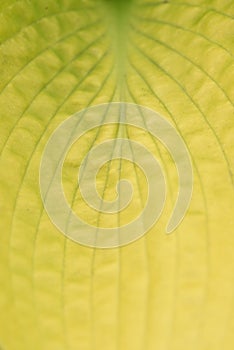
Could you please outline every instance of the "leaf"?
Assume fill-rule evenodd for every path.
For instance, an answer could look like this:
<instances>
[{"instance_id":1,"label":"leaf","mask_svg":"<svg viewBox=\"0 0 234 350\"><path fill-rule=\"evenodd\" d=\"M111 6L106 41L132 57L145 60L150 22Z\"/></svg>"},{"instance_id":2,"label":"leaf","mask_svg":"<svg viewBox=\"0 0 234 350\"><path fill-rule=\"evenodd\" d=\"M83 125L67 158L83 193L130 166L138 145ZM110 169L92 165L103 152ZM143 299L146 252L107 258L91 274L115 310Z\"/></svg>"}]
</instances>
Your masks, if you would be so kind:
<instances>
[{"instance_id":1,"label":"leaf","mask_svg":"<svg viewBox=\"0 0 234 350\"><path fill-rule=\"evenodd\" d=\"M1 204L0 273L0 342L6 350L121 349L125 350L176 349L234 349L233 255L234 242L233 233L233 131L233 5L231 0L178 1L115 0L40 0L2 0L0 6L1 15L0 36L0 153L1 173L0 178ZM160 219L150 231L140 239L126 246L108 250L89 248L78 244L61 234L50 220L43 206L39 185L39 171L42 155L48 140L56 128L70 116L90 106L117 101L131 102L151 108L171 123L183 138L192 159L194 175L193 197L188 212L179 227L170 235L165 235L165 228L176 199L178 187L176 168L166 148L148 134L134 127L120 128L115 124L94 129L86 134L70 149L63 167L63 184L66 197L75 212L100 227L124 223L141 211L146 199L147 182L141 170L129 161L113 160L101 168L97 178L97 189L104 199L113 200L116 196L115 185L120 178L127 177L134 187L134 200L123 214L113 216L95 213L82 202L77 184L77 170L90 147L120 135L144 144L156 157L164 169L168 187L166 206Z\"/></svg>"}]
</instances>

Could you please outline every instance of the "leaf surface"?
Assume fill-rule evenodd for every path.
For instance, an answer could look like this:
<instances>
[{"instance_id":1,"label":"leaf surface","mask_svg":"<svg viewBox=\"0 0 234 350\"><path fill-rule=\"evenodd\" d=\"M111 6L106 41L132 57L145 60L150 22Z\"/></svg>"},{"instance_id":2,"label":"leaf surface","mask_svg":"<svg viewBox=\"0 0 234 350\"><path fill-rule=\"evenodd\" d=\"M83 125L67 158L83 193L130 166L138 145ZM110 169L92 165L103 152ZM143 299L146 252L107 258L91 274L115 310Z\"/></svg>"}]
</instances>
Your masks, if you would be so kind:
<instances>
[{"instance_id":1,"label":"leaf surface","mask_svg":"<svg viewBox=\"0 0 234 350\"><path fill-rule=\"evenodd\" d=\"M234 282L233 189L234 129L233 96L233 2L229 0L170 1L46 0L2 0L0 6L0 165L0 202L1 210L0 233L0 343L5 350L100 350L156 350L207 350L234 349ZM60 233L50 220L44 209L39 190L39 170L42 154L49 137L60 123L76 112L93 105L118 101L133 102L153 109L173 124L187 145L193 163L194 175L193 196L189 210L180 226L170 235L165 235L165 227L175 202L178 186L176 170L172 160L164 146L147 134L134 127L120 128L116 125L99 127L85 135L71 148L64 164L63 181L65 194L74 211L97 225L103 226L124 223L141 211L146 199L146 181L140 169L130 162L115 160L105 165L98 174L97 190L104 199L115 199L115 185L119 178L126 177L133 183L135 201L121 214L113 216L95 213L82 202L77 184L77 171L81 161L91 146L119 135L141 142L154 154L164 168L168 185L167 202L161 218L147 234L132 244L119 248L107 250L88 248L75 243Z\"/></svg>"}]
</instances>

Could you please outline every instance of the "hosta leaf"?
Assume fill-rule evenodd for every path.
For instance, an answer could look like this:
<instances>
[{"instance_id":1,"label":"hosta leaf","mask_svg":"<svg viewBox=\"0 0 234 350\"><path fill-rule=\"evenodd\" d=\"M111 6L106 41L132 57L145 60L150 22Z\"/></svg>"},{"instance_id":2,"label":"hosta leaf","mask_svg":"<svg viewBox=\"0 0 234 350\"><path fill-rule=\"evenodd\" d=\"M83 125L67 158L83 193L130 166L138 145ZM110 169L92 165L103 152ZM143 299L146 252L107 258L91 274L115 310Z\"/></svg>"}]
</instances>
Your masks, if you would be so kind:
<instances>
[{"instance_id":1,"label":"hosta leaf","mask_svg":"<svg viewBox=\"0 0 234 350\"><path fill-rule=\"evenodd\" d=\"M233 161L234 157L233 72L233 2L229 0L169 1L125 0L2 0L0 6L0 161L1 165L0 182L1 229L0 244L0 348L7 350L95 350L149 350L153 349L168 350L207 350L234 349L234 280ZM103 166L97 176L97 191L106 201L116 198L115 186L119 179L126 176L132 184L134 191L133 201L123 214L114 215L98 214L82 202L77 182L78 168L90 147L109 139L121 136L140 142L157 158L164 170L167 182L167 198L165 208L159 220L147 234L129 245L113 249L87 248L64 236L51 221L44 208L39 188L39 171L42 155L49 138L57 127L75 113L94 105L119 101L129 102L148 107L160 114L175 127L187 146L193 165L194 179L192 200L184 220L172 234L166 236L165 229L177 198L178 182L175 164L164 145L147 133L135 127L119 128L118 124L101 126L85 134L71 147L64 163L62 176L65 196L76 214L100 227L115 225L131 220L142 210L147 196L147 182L141 169L129 161L116 159Z\"/></svg>"}]
</instances>

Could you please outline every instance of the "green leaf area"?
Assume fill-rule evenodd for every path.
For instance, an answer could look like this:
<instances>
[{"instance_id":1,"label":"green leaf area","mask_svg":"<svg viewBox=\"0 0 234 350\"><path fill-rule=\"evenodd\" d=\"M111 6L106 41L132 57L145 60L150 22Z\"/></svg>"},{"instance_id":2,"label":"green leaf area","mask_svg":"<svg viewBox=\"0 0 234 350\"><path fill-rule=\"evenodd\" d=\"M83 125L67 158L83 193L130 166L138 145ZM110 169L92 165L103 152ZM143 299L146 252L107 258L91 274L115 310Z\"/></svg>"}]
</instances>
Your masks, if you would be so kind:
<instances>
[{"instance_id":1,"label":"green leaf area","mask_svg":"<svg viewBox=\"0 0 234 350\"><path fill-rule=\"evenodd\" d=\"M0 345L6 350L234 350L234 200L233 196L234 144L233 73L234 25L233 20L234 8L232 0L130 0L0 0L0 281ZM148 233L135 242L124 247L104 250L82 246L65 237L52 223L44 209L39 190L39 167L43 151L50 136L56 128L71 115L87 107L113 101L122 101L136 103L153 109L174 125L186 144L193 162L194 178L193 197L187 214L179 227L170 235L165 235L165 227L176 199L178 183L176 169L166 149L149 135L134 127L129 127L121 131L129 138L145 144L164 168L168 186L166 205L160 219ZM75 143L67 156L63 170L63 184L67 199L74 211L86 219L104 226L115 219L105 214L96 214L82 202L77 183L77 172L81 160L92 145L114 137L119 132L117 124L92 130ZM123 176L133 183L135 200L119 218L124 221L134 218L144 204L147 184L141 170L128 161L114 160L101 169L97 178L97 190L106 199L114 199L116 181Z\"/></svg>"}]
</instances>

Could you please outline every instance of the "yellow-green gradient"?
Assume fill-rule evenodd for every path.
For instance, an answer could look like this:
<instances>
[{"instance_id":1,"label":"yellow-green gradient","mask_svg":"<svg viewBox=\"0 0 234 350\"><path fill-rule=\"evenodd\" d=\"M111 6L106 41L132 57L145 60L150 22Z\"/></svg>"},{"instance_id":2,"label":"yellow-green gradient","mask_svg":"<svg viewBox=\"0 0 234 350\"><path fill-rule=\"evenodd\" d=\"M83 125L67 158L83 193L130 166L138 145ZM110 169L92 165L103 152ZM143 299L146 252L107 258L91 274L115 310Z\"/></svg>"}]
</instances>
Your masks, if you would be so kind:
<instances>
[{"instance_id":1,"label":"yellow-green gradient","mask_svg":"<svg viewBox=\"0 0 234 350\"><path fill-rule=\"evenodd\" d=\"M0 346L4 350L185 350L234 350L234 222L233 161L234 157L233 60L233 0L110 1L104 0L1 0L0 5L0 238ZM85 135L70 151L64 165L63 174L65 194L76 213L80 210L76 177L77 166L91 144L120 135L143 143L161 163L166 174L168 191L165 209L159 221L149 233L134 243L118 249L103 250L84 247L65 238L51 222L44 209L39 190L39 169L42 153L50 136L58 125L74 113L89 106L120 100L144 105L156 111L175 126L185 142L192 158L194 174L194 191L189 211L178 229L171 235L165 235L165 227L177 196L178 182L175 166L165 147L137 128L101 127L96 140L96 130ZM133 184L137 201L130 208L129 218L139 211L145 200L146 182L142 173L130 162L112 161L98 173L97 188L107 198L113 198L113 189L117 179L126 175ZM82 208L82 215L92 221L92 212ZM99 225L107 224L106 217L102 214Z\"/></svg>"}]
</instances>

